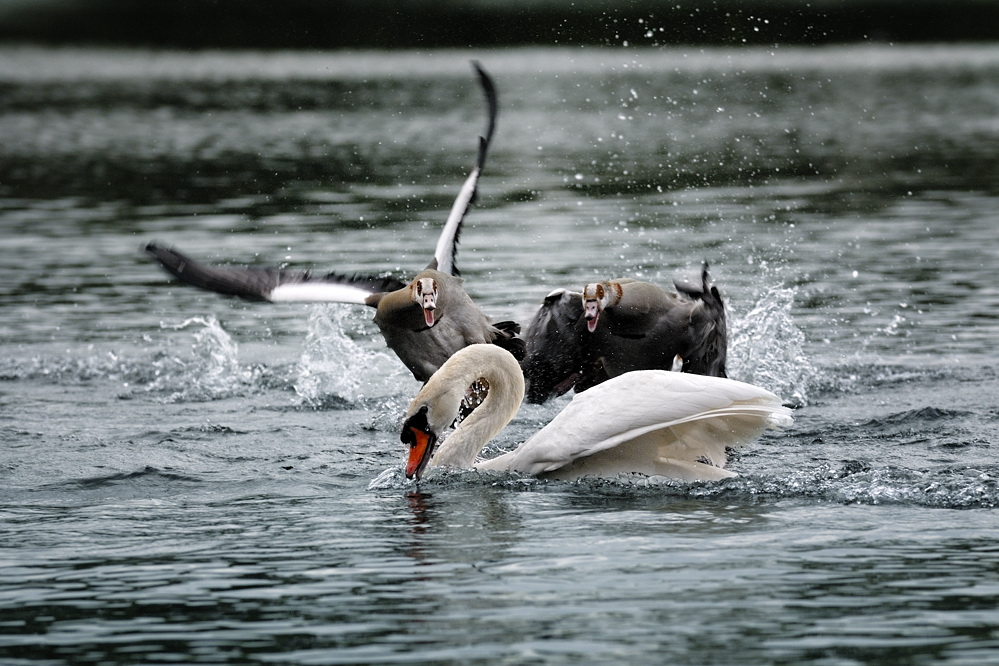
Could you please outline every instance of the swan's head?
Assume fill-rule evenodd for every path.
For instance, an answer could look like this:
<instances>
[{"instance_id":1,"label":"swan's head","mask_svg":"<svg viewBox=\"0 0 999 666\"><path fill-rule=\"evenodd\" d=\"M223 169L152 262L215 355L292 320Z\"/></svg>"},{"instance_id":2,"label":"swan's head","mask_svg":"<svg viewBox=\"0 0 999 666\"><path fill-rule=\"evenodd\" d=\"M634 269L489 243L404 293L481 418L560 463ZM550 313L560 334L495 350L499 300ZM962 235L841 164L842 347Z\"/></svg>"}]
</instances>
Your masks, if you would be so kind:
<instances>
[{"instance_id":1,"label":"swan's head","mask_svg":"<svg viewBox=\"0 0 999 666\"><path fill-rule=\"evenodd\" d=\"M428 464L459 469L471 467L485 443L492 439L516 414L524 395L524 378L518 362L510 352L492 344L473 344L454 353L430 378L413 400L407 410L400 439L410 447L406 477L419 479ZM457 424L456 420L462 412L462 403L471 408L470 394L483 398L480 405ZM455 429L444 440L443 435L453 424Z\"/></svg>"},{"instance_id":2,"label":"swan's head","mask_svg":"<svg viewBox=\"0 0 999 666\"><path fill-rule=\"evenodd\" d=\"M621 285L616 282L602 282L585 285L583 292L583 313L587 323L588 331L592 333L596 330L600 314L608 307L614 305L620 300L622 293Z\"/></svg>"},{"instance_id":3,"label":"swan's head","mask_svg":"<svg viewBox=\"0 0 999 666\"><path fill-rule=\"evenodd\" d=\"M401 441L410 447L409 457L406 470L406 477L420 479L433 454L437 441L437 435L431 427L428 420L428 406L424 405L414 414L405 421L401 435Z\"/></svg>"},{"instance_id":4,"label":"swan's head","mask_svg":"<svg viewBox=\"0 0 999 666\"><path fill-rule=\"evenodd\" d=\"M410 286L410 293L412 301L417 304L423 309L426 325L431 328L435 322L435 311L437 306L438 292L438 286L436 280L429 277L415 279Z\"/></svg>"},{"instance_id":5,"label":"swan's head","mask_svg":"<svg viewBox=\"0 0 999 666\"><path fill-rule=\"evenodd\" d=\"M446 363L431 378L411 404L407 412L400 437L402 442L410 447L406 473L407 478L415 478L419 480L432 459L441 440L441 434L447 431L454 423L459 414L467 392L468 382L464 379L452 382L446 369L455 367ZM493 347L493 345L476 345L481 346Z\"/></svg>"}]
</instances>

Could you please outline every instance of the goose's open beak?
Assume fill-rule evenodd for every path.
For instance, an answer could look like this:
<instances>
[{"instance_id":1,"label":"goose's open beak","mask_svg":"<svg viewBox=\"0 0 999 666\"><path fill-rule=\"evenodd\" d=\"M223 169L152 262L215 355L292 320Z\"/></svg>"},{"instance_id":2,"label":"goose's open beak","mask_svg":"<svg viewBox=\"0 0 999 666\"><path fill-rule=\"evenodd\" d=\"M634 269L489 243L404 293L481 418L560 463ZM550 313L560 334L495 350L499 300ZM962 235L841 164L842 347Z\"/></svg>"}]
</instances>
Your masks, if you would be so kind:
<instances>
[{"instance_id":1,"label":"goose's open beak","mask_svg":"<svg viewBox=\"0 0 999 666\"><path fill-rule=\"evenodd\" d=\"M599 303L595 300L586 300L584 304L584 316L586 320L588 329L591 333L595 331L598 321L600 313Z\"/></svg>"},{"instance_id":2,"label":"goose's open beak","mask_svg":"<svg viewBox=\"0 0 999 666\"><path fill-rule=\"evenodd\" d=\"M432 291L422 293L422 301L421 305L425 316L425 322L428 327L433 327L435 321L436 299L437 294L436 288Z\"/></svg>"}]
</instances>

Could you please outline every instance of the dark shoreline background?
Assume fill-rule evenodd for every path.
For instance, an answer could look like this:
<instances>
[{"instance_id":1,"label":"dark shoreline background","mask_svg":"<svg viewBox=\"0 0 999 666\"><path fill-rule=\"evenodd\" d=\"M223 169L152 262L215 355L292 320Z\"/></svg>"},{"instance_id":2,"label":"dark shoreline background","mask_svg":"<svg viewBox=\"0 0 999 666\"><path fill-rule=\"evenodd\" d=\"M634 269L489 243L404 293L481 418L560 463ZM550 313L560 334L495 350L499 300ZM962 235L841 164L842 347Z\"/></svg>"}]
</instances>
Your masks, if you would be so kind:
<instances>
[{"instance_id":1,"label":"dark shoreline background","mask_svg":"<svg viewBox=\"0 0 999 666\"><path fill-rule=\"evenodd\" d=\"M700 0L626 0L620 3L601 0L196 0L6 0L0 8L0 43L17 43L197 49L208 48L299 49L379 49L556 45L595 45L822 44L871 41L906 43L924 42L991 41L999 39L999 3L988 0Z\"/></svg>"}]
</instances>

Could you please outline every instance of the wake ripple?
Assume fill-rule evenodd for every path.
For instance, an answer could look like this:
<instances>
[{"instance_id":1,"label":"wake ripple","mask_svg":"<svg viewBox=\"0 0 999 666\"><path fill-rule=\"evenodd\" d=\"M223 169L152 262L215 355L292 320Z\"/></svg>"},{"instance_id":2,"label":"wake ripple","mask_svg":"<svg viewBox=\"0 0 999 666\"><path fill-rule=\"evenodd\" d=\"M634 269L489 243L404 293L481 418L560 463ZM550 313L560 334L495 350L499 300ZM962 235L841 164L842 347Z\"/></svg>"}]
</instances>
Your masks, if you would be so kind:
<instances>
[{"instance_id":1,"label":"wake ripple","mask_svg":"<svg viewBox=\"0 0 999 666\"><path fill-rule=\"evenodd\" d=\"M825 465L814 470L794 472L786 476L773 478L740 477L731 481L736 490L744 494L761 497L795 497L810 498L848 504L887 504L910 505L940 508L993 508L999 505L999 468L988 471L972 468L950 467L933 470L915 470L892 466L874 468L854 460L841 467Z\"/></svg>"},{"instance_id":2,"label":"wake ripple","mask_svg":"<svg viewBox=\"0 0 999 666\"><path fill-rule=\"evenodd\" d=\"M117 398L128 399L143 394L157 396L165 402L199 402L251 394L274 385L273 371L263 366L244 366L238 362L238 346L214 317L195 317L176 324L161 324L162 329L181 330L192 328L194 332L188 353L178 353L174 350L156 349L137 356L111 351L76 357L70 352L65 356L36 355L26 359L3 359L0 363L0 381L37 380L76 386L100 379L120 383L122 390Z\"/></svg>"},{"instance_id":3,"label":"wake ripple","mask_svg":"<svg viewBox=\"0 0 999 666\"><path fill-rule=\"evenodd\" d=\"M418 483L407 479L401 466L384 470L369 483L368 491L415 490L429 491L486 485L514 491L582 493L643 500L651 498L734 502L742 504L760 501L806 500L841 504L900 505L955 509L992 508L999 506L999 466L987 469L948 467L930 471L911 470L898 467L873 468L864 463L853 461L841 466L828 464L812 469L776 476L749 474L717 482L685 482L663 477L647 477L640 475L622 475L613 479L590 478L573 481L553 481L516 473L485 472L470 470L433 470Z\"/></svg>"}]
</instances>

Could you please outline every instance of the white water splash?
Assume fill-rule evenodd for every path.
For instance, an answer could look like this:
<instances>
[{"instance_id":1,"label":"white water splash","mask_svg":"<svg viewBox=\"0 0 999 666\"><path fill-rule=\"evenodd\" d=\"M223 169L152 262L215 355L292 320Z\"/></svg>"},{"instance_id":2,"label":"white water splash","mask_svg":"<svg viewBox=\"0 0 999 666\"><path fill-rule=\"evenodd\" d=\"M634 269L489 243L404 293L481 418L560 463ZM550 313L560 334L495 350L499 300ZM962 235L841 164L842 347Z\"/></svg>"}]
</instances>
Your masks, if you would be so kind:
<instances>
[{"instance_id":1,"label":"white water splash","mask_svg":"<svg viewBox=\"0 0 999 666\"><path fill-rule=\"evenodd\" d=\"M308 405L318 407L328 404L331 398L353 403L368 398L397 394L401 383L411 393L409 384L414 381L399 360L388 352L374 351L358 344L350 334L372 335L372 331L362 331L355 306L338 304L314 306L309 316L308 332L298 366L294 387L298 396Z\"/></svg>"},{"instance_id":2,"label":"white water splash","mask_svg":"<svg viewBox=\"0 0 999 666\"><path fill-rule=\"evenodd\" d=\"M729 375L733 378L763 387L777 394L786 404L803 405L807 402L807 391L810 380L815 376L815 369L803 351L805 339L801 330L794 324L791 313L796 290L792 288L772 287L764 293L750 311L741 316L731 317L729 324L729 350L727 364Z\"/></svg>"},{"instance_id":3,"label":"white water splash","mask_svg":"<svg viewBox=\"0 0 999 666\"><path fill-rule=\"evenodd\" d=\"M412 485L412 481L407 480L401 465L386 469L368 483L367 490L375 490L396 489Z\"/></svg>"},{"instance_id":4,"label":"white water splash","mask_svg":"<svg viewBox=\"0 0 999 666\"><path fill-rule=\"evenodd\" d=\"M148 392L172 391L166 400L173 402L212 400L244 394L258 385L262 369L241 366L238 361L238 346L214 316L190 318L176 325L161 324L161 328L182 330L194 325L201 326L195 332L190 354L187 358L169 355L153 360L151 364L155 378L144 388Z\"/></svg>"}]
</instances>

